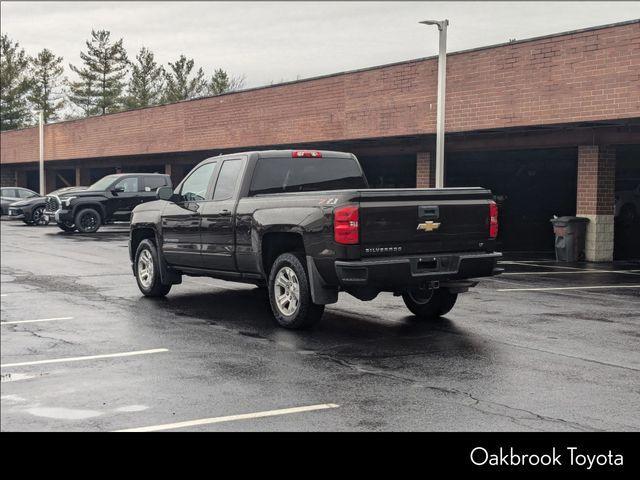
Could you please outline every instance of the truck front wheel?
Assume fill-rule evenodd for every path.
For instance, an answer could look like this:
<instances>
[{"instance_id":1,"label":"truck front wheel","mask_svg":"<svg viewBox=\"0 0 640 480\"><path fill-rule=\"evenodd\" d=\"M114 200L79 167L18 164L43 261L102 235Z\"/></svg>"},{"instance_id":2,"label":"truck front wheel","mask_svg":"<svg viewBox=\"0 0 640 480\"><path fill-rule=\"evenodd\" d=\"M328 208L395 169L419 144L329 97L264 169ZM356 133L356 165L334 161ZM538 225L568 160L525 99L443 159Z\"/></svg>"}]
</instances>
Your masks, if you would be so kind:
<instances>
[{"instance_id":1,"label":"truck front wheel","mask_svg":"<svg viewBox=\"0 0 640 480\"><path fill-rule=\"evenodd\" d=\"M432 320L448 313L456 303L457 297L457 293L452 293L447 289L443 288L437 289L423 289L415 288L405 292L402 296L405 304L412 313L421 319Z\"/></svg>"},{"instance_id":2,"label":"truck front wheel","mask_svg":"<svg viewBox=\"0 0 640 480\"><path fill-rule=\"evenodd\" d=\"M324 310L324 305L316 305L312 301L308 277L304 263L304 257L298 254L290 253L285 253L277 257L271 268L268 284L270 305L274 316L280 326L290 329L301 329L310 327L320 320Z\"/></svg>"},{"instance_id":3,"label":"truck front wheel","mask_svg":"<svg viewBox=\"0 0 640 480\"><path fill-rule=\"evenodd\" d=\"M84 233L92 233L96 232L99 228L101 224L101 217L99 213L95 210L91 208L85 208L78 212L75 217L75 224L79 232Z\"/></svg>"},{"instance_id":4,"label":"truck front wheel","mask_svg":"<svg viewBox=\"0 0 640 480\"><path fill-rule=\"evenodd\" d=\"M166 296L169 292L171 288L171 284L166 285L161 282L160 273L160 265L157 250L154 243L148 239L144 239L140 243L137 249L135 259L135 274L137 283L140 290L145 296L152 297L159 297Z\"/></svg>"}]
</instances>

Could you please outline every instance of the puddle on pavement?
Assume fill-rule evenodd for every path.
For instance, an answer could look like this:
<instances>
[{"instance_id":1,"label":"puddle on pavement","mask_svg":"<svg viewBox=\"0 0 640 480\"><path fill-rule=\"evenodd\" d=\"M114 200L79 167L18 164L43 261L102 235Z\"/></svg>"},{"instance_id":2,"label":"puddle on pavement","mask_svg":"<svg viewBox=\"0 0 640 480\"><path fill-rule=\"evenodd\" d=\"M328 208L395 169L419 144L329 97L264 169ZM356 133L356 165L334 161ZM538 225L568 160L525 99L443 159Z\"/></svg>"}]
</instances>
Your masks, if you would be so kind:
<instances>
[{"instance_id":1,"label":"puddle on pavement","mask_svg":"<svg viewBox=\"0 0 640 480\"><path fill-rule=\"evenodd\" d=\"M43 417L66 420L80 420L99 416L103 414L98 411L90 410L72 409L60 407L35 407L33 408L26 409L26 412L36 416Z\"/></svg>"},{"instance_id":2,"label":"puddle on pavement","mask_svg":"<svg viewBox=\"0 0 640 480\"><path fill-rule=\"evenodd\" d=\"M115 411L120 412L136 412L143 411L149 408L148 406L144 405L130 405L121 407L115 409Z\"/></svg>"}]
</instances>

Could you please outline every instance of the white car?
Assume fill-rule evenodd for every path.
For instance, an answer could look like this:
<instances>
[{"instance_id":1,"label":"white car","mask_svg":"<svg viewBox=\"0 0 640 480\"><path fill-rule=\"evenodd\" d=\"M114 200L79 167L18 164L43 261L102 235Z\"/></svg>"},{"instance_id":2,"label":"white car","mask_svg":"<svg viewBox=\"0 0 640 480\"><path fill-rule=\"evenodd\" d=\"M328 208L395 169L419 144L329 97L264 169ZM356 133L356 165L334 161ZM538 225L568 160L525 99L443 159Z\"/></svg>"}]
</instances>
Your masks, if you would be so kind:
<instances>
[{"instance_id":1,"label":"white car","mask_svg":"<svg viewBox=\"0 0 640 480\"><path fill-rule=\"evenodd\" d=\"M626 189L617 191L615 195L615 205L614 216L625 225L631 225L638 221L640 212L640 182L632 189Z\"/></svg>"}]
</instances>

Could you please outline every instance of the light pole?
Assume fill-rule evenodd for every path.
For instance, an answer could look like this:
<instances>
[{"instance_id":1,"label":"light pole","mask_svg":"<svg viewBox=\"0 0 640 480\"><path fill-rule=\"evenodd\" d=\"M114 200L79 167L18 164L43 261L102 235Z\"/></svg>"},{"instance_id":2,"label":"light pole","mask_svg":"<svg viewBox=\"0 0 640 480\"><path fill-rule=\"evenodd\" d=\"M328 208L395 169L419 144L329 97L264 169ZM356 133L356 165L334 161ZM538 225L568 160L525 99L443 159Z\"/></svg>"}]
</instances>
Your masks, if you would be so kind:
<instances>
[{"instance_id":1,"label":"light pole","mask_svg":"<svg viewBox=\"0 0 640 480\"><path fill-rule=\"evenodd\" d=\"M44 196L46 187L45 184L44 159L44 110L40 110L39 113L39 185L40 195Z\"/></svg>"},{"instance_id":2,"label":"light pole","mask_svg":"<svg viewBox=\"0 0 640 480\"><path fill-rule=\"evenodd\" d=\"M437 128L436 151L436 180L435 184L436 188L444 188L444 137L445 115L446 70L446 48L447 28L450 22L446 19L442 21L426 20L418 23L429 25L437 25L439 32L439 47L438 70L437 110Z\"/></svg>"}]
</instances>

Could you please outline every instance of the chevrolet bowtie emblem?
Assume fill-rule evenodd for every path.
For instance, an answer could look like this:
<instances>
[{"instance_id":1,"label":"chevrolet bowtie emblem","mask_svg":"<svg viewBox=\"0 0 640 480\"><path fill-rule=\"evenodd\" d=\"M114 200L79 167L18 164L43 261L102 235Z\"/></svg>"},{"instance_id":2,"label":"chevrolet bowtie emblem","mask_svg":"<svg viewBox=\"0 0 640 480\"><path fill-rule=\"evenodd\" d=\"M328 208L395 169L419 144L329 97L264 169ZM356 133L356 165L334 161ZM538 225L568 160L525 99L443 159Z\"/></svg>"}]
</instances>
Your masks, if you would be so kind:
<instances>
[{"instance_id":1,"label":"chevrolet bowtie emblem","mask_svg":"<svg viewBox=\"0 0 640 480\"><path fill-rule=\"evenodd\" d=\"M428 221L423 223L418 224L417 229L417 231L421 231L430 232L436 230L440 227L440 223L437 223L432 221Z\"/></svg>"}]
</instances>

